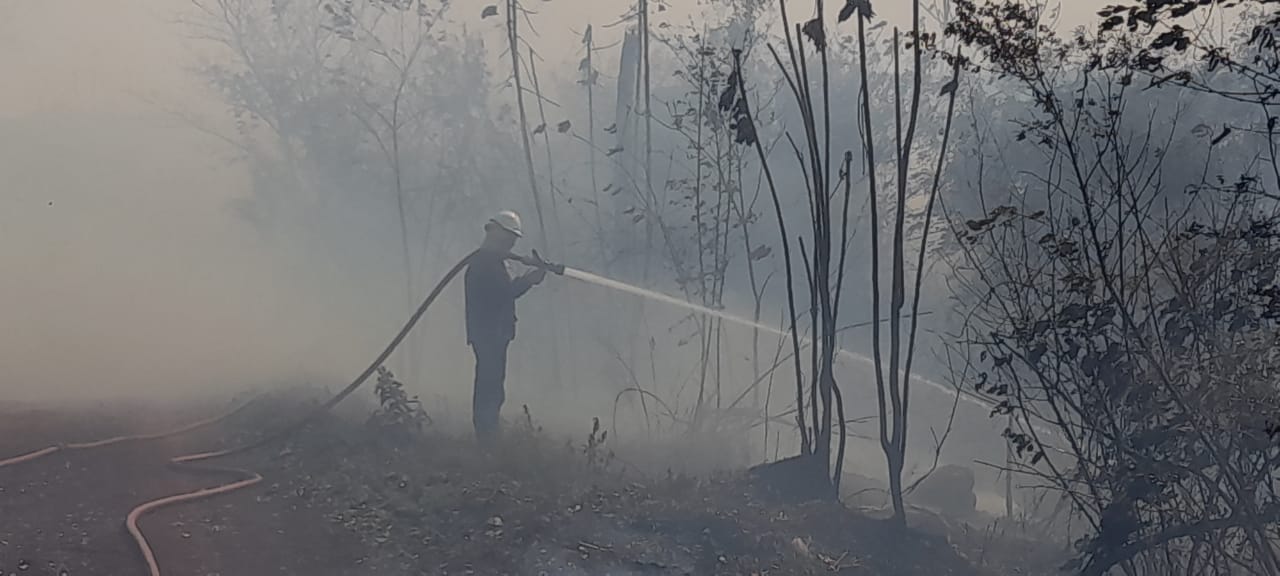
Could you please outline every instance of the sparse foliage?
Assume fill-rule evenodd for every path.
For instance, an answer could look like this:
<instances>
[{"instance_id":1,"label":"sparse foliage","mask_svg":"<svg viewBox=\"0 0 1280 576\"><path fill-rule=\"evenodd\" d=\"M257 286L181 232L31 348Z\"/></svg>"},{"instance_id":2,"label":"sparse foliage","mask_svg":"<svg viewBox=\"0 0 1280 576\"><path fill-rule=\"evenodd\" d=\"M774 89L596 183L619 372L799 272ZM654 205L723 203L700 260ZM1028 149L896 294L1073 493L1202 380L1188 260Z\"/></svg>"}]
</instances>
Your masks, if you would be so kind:
<instances>
[{"instance_id":1,"label":"sparse foliage","mask_svg":"<svg viewBox=\"0 0 1280 576\"><path fill-rule=\"evenodd\" d=\"M369 418L369 425L387 434L401 439L413 434L420 434L432 421L416 395L411 396L404 389L403 383L396 379L392 372L384 367L378 367L375 391L380 405Z\"/></svg>"},{"instance_id":2,"label":"sparse foliage","mask_svg":"<svg viewBox=\"0 0 1280 576\"><path fill-rule=\"evenodd\" d=\"M612 462L614 457L613 450L606 446L608 431L602 430L599 418L593 418L592 429L582 450L585 457L586 466L589 471L595 473L605 471Z\"/></svg>"},{"instance_id":3,"label":"sparse foliage","mask_svg":"<svg viewBox=\"0 0 1280 576\"><path fill-rule=\"evenodd\" d=\"M1178 65L1184 87L1216 65L1208 61L1153 61L1155 50L1191 50L1191 41L1177 35L1147 43L1139 32L1191 13L1190 2L1147 3L1146 9L1104 11L1103 34L1060 39L1041 20L1043 13L1023 3L962 1L951 34L981 51L975 64L1005 78L1030 104L1012 140L1035 148L1043 158L997 190L999 201L977 214L951 215L966 267L960 297L971 320L964 337L981 364L976 388L998 401L997 413L1014 417L1006 434L1022 458L1017 470L1057 489L1087 526L1071 568L1082 574L1279 574L1274 542L1280 526L1280 505L1271 480L1280 469L1280 449L1265 431L1276 408L1274 339L1278 333L1270 307L1278 260L1275 183L1260 176L1276 160L1236 162L1234 154L1256 154L1258 140L1230 139L1219 130L1183 127L1183 105L1159 108L1165 86L1156 78L1144 92L1132 88L1136 76ZM1214 74L1219 86L1255 77L1245 69L1227 67ZM1117 34L1117 14L1132 17L1134 35ZM1249 118L1250 107L1227 108L1233 123ZM1232 97L1204 88L1200 98ZM1264 126L1271 114L1261 105Z\"/></svg>"}]
</instances>

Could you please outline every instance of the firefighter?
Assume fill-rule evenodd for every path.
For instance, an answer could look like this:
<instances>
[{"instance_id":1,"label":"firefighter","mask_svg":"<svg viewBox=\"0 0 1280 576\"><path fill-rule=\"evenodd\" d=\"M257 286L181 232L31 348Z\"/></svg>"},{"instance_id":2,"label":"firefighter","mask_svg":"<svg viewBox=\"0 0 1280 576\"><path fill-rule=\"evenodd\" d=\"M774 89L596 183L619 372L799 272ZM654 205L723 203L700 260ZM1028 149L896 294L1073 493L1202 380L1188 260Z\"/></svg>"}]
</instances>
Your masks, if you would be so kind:
<instances>
[{"instance_id":1,"label":"firefighter","mask_svg":"<svg viewBox=\"0 0 1280 576\"><path fill-rule=\"evenodd\" d=\"M465 273L466 321L467 338L475 356L475 376L473 394L473 423L477 438L483 443L488 443L498 434L500 409L505 400L505 382L508 346L515 336L515 300L543 281L547 270L538 268L513 279L506 266L511 250L522 235L520 217L513 211L502 211L488 221L484 227L486 234L480 249L471 260Z\"/></svg>"}]
</instances>

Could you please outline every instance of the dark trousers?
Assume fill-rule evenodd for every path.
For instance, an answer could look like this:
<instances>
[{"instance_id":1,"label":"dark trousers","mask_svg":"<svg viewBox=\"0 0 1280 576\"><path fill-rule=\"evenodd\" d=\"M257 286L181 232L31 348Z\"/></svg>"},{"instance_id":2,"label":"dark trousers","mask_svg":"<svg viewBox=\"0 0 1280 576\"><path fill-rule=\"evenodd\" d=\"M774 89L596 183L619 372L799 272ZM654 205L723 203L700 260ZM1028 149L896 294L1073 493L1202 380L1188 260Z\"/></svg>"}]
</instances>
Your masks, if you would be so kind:
<instances>
[{"instance_id":1,"label":"dark trousers","mask_svg":"<svg viewBox=\"0 0 1280 576\"><path fill-rule=\"evenodd\" d=\"M475 357L475 378L473 392L473 423L477 439L484 443L494 439L499 431L501 407L505 400L505 382L508 342L473 342L472 346Z\"/></svg>"}]
</instances>

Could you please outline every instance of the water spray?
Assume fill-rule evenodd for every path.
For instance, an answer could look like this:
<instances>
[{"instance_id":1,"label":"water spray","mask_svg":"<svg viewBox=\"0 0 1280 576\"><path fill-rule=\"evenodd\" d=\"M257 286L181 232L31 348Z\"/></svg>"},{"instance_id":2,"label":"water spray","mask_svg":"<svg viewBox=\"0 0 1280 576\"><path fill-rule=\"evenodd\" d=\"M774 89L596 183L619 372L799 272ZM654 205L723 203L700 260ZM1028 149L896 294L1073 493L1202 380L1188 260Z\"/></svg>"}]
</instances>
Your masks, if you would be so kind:
<instances>
[{"instance_id":1,"label":"water spray","mask_svg":"<svg viewBox=\"0 0 1280 576\"><path fill-rule=\"evenodd\" d=\"M573 268L560 266L563 271L561 275L594 285L631 294L636 296L718 318L742 326L754 328L781 337L789 337L790 333L773 326L755 321L720 310L692 303L679 298ZM865 365L874 366L874 360L867 356L839 348L836 353L842 358ZM941 383L918 376L912 376L912 381L948 394L956 393L956 389ZM968 393L961 392L961 398L967 402L987 410L992 410L993 406L980 398ZM801 342L805 347L811 344L808 338L801 336Z\"/></svg>"},{"instance_id":2,"label":"water spray","mask_svg":"<svg viewBox=\"0 0 1280 576\"><path fill-rule=\"evenodd\" d=\"M555 274L598 286L626 293L650 300L725 320L738 325L757 329L781 337L790 337L789 333L776 327L729 313L725 311L695 304L679 298L560 264L547 261L534 249L531 256L510 255L506 258L534 268L539 268ZM838 356L867 366L874 366L874 358L839 348L836 352ZM947 394L957 393L956 388L919 376L912 376L913 381ZM989 411L996 407L971 393L960 391L961 400ZM806 346L810 345L809 339L802 337L801 342Z\"/></svg>"}]
</instances>

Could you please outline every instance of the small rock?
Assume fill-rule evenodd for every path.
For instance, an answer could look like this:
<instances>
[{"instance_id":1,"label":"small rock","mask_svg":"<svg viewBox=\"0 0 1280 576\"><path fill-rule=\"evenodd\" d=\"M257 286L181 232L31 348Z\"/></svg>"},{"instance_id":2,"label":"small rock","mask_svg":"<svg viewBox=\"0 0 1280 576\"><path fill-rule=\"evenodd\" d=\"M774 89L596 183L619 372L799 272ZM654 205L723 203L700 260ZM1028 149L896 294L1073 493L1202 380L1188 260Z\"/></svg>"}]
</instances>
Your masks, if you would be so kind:
<instances>
[{"instance_id":1,"label":"small rock","mask_svg":"<svg viewBox=\"0 0 1280 576\"><path fill-rule=\"evenodd\" d=\"M811 553L808 544L801 537L796 537L790 543L793 550L799 555L805 557L810 557Z\"/></svg>"},{"instance_id":2,"label":"small rock","mask_svg":"<svg viewBox=\"0 0 1280 576\"><path fill-rule=\"evenodd\" d=\"M504 520L499 516L495 516L488 519L487 525L492 528L500 528L504 526Z\"/></svg>"}]
</instances>

